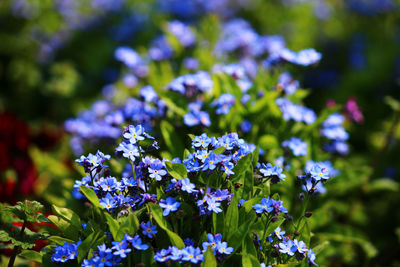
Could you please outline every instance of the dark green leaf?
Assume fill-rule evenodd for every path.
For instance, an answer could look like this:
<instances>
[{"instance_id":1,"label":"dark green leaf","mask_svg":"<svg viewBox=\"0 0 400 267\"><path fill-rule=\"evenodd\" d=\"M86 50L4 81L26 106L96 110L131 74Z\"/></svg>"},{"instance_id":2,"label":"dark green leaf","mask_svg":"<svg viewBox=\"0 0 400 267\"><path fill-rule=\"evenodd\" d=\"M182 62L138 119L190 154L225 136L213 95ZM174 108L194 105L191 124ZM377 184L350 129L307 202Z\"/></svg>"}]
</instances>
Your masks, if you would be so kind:
<instances>
[{"instance_id":1,"label":"dark green leaf","mask_svg":"<svg viewBox=\"0 0 400 267\"><path fill-rule=\"evenodd\" d=\"M81 186L80 189L82 192L94 206L99 208L102 209L104 208L100 205L100 204L99 200L95 192L90 188L83 186Z\"/></svg>"},{"instance_id":2,"label":"dark green leaf","mask_svg":"<svg viewBox=\"0 0 400 267\"><path fill-rule=\"evenodd\" d=\"M81 224L81 222L79 216L71 210L70 209L57 207L56 205L52 205L52 209L55 214L59 216L63 219L71 223L71 224L79 229L82 227Z\"/></svg>"},{"instance_id":3,"label":"dark green leaf","mask_svg":"<svg viewBox=\"0 0 400 267\"><path fill-rule=\"evenodd\" d=\"M183 179L187 177L187 171L186 167L182 164L169 162L166 161L165 163L168 173L173 177L178 180Z\"/></svg>"},{"instance_id":4,"label":"dark green leaf","mask_svg":"<svg viewBox=\"0 0 400 267\"><path fill-rule=\"evenodd\" d=\"M150 208L153 217L161 228L166 231L169 237L172 244L180 249L184 247L185 245L183 241L179 236L179 235L174 232L173 232L171 227L162 214L162 208L155 204L151 203L152 204L148 204Z\"/></svg>"},{"instance_id":5,"label":"dark green leaf","mask_svg":"<svg viewBox=\"0 0 400 267\"><path fill-rule=\"evenodd\" d=\"M33 261L40 263L42 263L42 255L39 253L35 251L31 250L24 250L18 255L20 256Z\"/></svg>"},{"instance_id":6,"label":"dark green leaf","mask_svg":"<svg viewBox=\"0 0 400 267\"><path fill-rule=\"evenodd\" d=\"M209 247L205 253L204 254L204 261L201 266L208 267L215 267L217 266L217 262L215 257L213 253Z\"/></svg>"}]
</instances>

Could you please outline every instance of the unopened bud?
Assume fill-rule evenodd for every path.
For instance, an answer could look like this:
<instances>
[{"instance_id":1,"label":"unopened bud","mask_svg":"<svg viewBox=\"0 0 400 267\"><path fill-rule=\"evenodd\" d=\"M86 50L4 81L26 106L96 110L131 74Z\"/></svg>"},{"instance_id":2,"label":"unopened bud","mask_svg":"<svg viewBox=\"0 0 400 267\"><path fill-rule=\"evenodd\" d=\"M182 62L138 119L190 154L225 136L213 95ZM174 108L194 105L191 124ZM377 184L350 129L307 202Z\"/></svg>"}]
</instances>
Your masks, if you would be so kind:
<instances>
[{"instance_id":1,"label":"unopened bud","mask_svg":"<svg viewBox=\"0 0 400 267\"><path fill-rule=\"evenodd\" d=\"M303 200L305 196L304 193L300 193L298 197L300 199L298 200Z\"/></svg>"},{"instance_id":2,"label":"unopened bud","mask_svg":"<svg viewBox=\"0 0 400 267\"><path fill-rule=\"evenodd\" d=\"M305 217L309 218L310 217L313 215L313 212L309 212L311 211L305 213Z\"/></svg>"}]
</instances>

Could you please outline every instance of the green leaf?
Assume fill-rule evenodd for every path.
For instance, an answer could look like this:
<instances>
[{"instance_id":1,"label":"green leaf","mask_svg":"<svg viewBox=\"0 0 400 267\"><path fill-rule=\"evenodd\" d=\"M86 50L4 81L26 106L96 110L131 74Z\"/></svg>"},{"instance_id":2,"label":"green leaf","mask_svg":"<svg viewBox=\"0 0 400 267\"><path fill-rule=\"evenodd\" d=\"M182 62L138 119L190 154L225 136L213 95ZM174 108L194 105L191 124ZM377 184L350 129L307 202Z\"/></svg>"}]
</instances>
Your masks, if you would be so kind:
<instances>
[{"instance_id":1,"label":"green leaf","mask_svg":"<svg viewBox=\"0 0 400 267\"><path fill-rule=\"evenodd\" d=\"M338 233L319 233L318 236L325 239L333 241L342 242L340 243L347 242L354 243L359 245L363 249L369 259L375 256L378 252L377 250L372 243L368 241L363 238L352 236L345 235Z\"/></svg>"},{"instance_id":2,"label":"green leaf","mask_svg":"<svg viewBox=\"0 0 400 267\"><path fill-rule=\"evenodd\" d=\"M69 222L59 217L53 215L49 215L48 218L60 231L67 237L72 239L75 240L77 239L79 230L73 225Z\"/></svg>"},{"instance_id":3,"label":"green leaf","mask_svg":"<svg viewBox=\"0 0 400 267\"><path fill-rule=\"evenodd\" d=\"M56 205L52 205L52 209L55 214L59 216L63 219L70 223L79 229L82 227L81 224L81 222L79 216L71 210L66 208L57 207Z\"/></svg>"},{"instance_id":4,"label":"green leaf","mask_svg":"<svg viewBox=\"0 0 400 267\"><path fill-rule=\"evenodd\" d=\"M225 220L225 228L224 236L227 236L229 232L230 233L237 229L239 221L239 217L238 202L237 197L233 197L229 206L226 213Z\"/></svg>"},{"instance_id":5,"label":"green leaf","mask_svg":"<svg viewBox=\"0 0 400 267\"><path fill-rule=\"evenodd\" d=\"M216 213L213 212L212 216L214 232L219 233L223 233L224 231L224 212Z\"/></svg>"},{"instance_id":6,"label":"green leaf","mask_svg":"<svg viewBox=\"0 0 400 267\"><path fill-rule=\"evenodd\" d=\"M160 228L161 228L166 231L169 237L172 244L180 249L182 249L185 245L183 241L179 236L179 235L174 232L173 232L171 227L162 214L162 208L157 205L153 203L150 203L149 206L153 217L156 221Z\"/></svg>"},{"instance_id":7,"label":"green leaf","mask_svg":"<svg viewBox=\"0 0 400 267\"><path fill-rule=\"evenodd\" d=\"M242 256L242 266L260 267L260 262L258 260L254 255L243 253Z\"/></svg>"},{"instance_id":8,"label":"green leaf","mask_svg":"<svg viewBox=\"0 0 400 267\"><path fill-rule=\"evenodd\" d=\"M33 222L48 222L48 220L43 216L44 215L38 212L42 210L43 206L42 204L36 201L32 201L26 200L23 202L19 202L14 206L2 206L1 211L5 210L14 214L19 218L26 221Z\"/></svg>"},{"instance_id":9,"label":"green leaf","mask_svg":"<svg viewBox=\"0 0 400 267\"><path fill-rule=\"evenodd\" d=\"M250 230L252 226L254 223L256 217L255 213L251 213L248 220L247 220L242 224L233 232L227 237L227 241L230 246L234 248L235 252L241 245L244 239ZM231 255L235 254L233 252Z\"/></svg>"},{"instance_id":10,"label":"green leaf","mask_svg":"<svg viewBox=\"0 0 400 267\"><path fill-rule=\"evenodd\" d=\"M399 189L400 187L398 182L385 178L381 178L383 179L378 179L371 182L367 187L368 192L387 191L391 191L395 192L399 191Z\"/></svg>"},{"instance_id":11,"label":"green leaf","mask_svg":"<svg viewBox=\"0 0 400 267\"><path fill-rule=\"evenodd\" d=\"M74 241L70 239L65 238L58 236L50 236L48 239L54 242L59 245L63 245L65 242L70 243L74 243Z\"/></svg>"},{"instance_id":12,"label":"green leaf","mask_svg":"<svg viewBox=\"0 0 400 267\"><path fill-rule=\"evenodd\" d=\"M223 147L219 147L212 151L214 153L218 155L223 153L225 151L225 147L221 146Z\"/></svg>"},{"instance_id":13,"label":"green leaf","mask_svg":"<svg viewBox=\"0 0 400 267\"><path fill-rule=\"evenodd\" d=\"M77 249L78 251L78 263L80 264L85 258L88 253L95 243L97 239L100 234L100 232L93 232L79 245Z\"/></svg>"},{"instance_id":14,"label":"green leaf","mask_svg":"<svg viewBox=\"0 0 400 267\"><path fill-rule=\"evenodd\" d=\"M120 227L118 221L113 218L109 213L105 212L104 214L108 225L111 233L115 240L119 240L117 234Z\"/></svg>"},{"instance_id":15,"label":"green leaf","mask_svg":"<svg viewBox=\"0 0 400 267\"><path fill-rule=\"evenodd\" d=\"M29 260L36 261L34 262L42 263L42 255L39 253L35 251L31 250L24 250L18 255L25 258Z\"/></svg>"},{"instance_id":16,"label":"green leaf","mask_svg":"<svg viewBox=\"0 0 400 267\"><path fill-rule=\"evenodd\" d=\"M165 163L166 167L167 170L170 175L178 180L183 179L187 177L187 171L186 167L182 164L169 162L166 161Z\"/></svg>"},{"instance_id":17,"label":"green leaf","mask_svg":"<svg viewBox=\"0 0 400 267\"><path fill-rule=\"evenodd\" d=\"M162 120L160 124L160 129L165 143L168 148L168 150L172 155L174 157L179 157L181 156L183 151L184 151L184 146L182 141L180 137L176 133L176 129L171 124L164 120Z\"/></svg>"},{"instance_id":18,"label":"green leaf","mask_svg":"<svg viewBox=\"0 0 400 267\"><path fill-rule=\"evenodd\" d=\"M331 243L329 241L325 241L312 248L313 252L317 255L327 246Z\"/></svg>"},{"instance_id":19,"label":"green leaf","mask_svg":"<svg viewBox=\"0 0 400 267\"><path fill-rule=\"evenodd\" d=\"M233 169L234 174L231 179L232 179L233 182L236 182L240 176L248 170L252 169L252 163L251 165L252 159L252 155L253 154L249 153L238 161L236 165Z\"/></svg>"},{"instance_id":20,"label":"green leaf","mask_svg":"<svg viewBox=\"0 0 400 267\"><path fill-rule=\"evenodd\" d=\"M209 247L205 253L204 254L204 261L201 265L201 266L208 267L215 267L217 266L217 262L215 257L213 253Z\"/></svg>"},{"instance_id":21,"label":"green leaf","mask_svg":"<svg viewBox=\"0 0 400 267\"><path fill-rule=\"evenodd\" d=\"M305 242L305 245L306 243L307 247L310 247L310 238L311 232L308 222L306 221L303 227L302 228L301 230L300 228L301 237L300 239Z\"/></svg>"},{"instance_id":22,"label":"green leaf","mask_svg":"<svg viewBox=\"0 0 400 267\"><path fill-rule=\"evenodd\" d=\"M96 194L92 189L85 186L80 186L80 189L82 192L94 206L99 208L102 209L103 209L103 206L101 206L98 198Z\"/></svg>"},{"instance_id":23,"label":"green leaf","mask_svg":"<svg viewBox=\"0 0 400 267\"><path fill-rule=\"evenodd\" d=\"M139 228L139 221L137 217L134 213L131 213L127 216L118 218L119 224L120 226L117 232L117 239L115 240L120 240L124 237L125 233L126 233L133 236L138 230Z\"/></svg>"}]
</instances>

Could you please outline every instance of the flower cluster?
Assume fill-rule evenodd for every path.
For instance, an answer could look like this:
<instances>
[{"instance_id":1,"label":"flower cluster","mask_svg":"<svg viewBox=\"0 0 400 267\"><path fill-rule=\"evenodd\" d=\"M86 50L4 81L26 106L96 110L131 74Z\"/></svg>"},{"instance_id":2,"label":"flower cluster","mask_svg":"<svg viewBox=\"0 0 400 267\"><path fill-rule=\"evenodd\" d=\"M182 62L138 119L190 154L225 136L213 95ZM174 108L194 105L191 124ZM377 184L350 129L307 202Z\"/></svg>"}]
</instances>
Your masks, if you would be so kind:
<instances>
[{"instance_id":1,"label":"flower cluster","mask_svg":"<svg viewBox=\"0 0 400 267\"><path fill-rule=\"evenodd\" d=\"M286 208L282 205L283 201L278 201L268 197L269 198L263 198L260 203L253 206L253 207L257 214L261 215L263 214L267 214L273 216L278 216L280 212L281 213L286 213L288 212Z\"/></svg>"},{"instance_id":2,"label":"flower cluster","mask_svg":"<svg viewBox=\"0 0 400 267\"><path fill-rule=\"evenodd\" d=\"M265 180L269 180L269 178L274 185L280 181L284 181L286 177L286 175L282 173L283 171L283 169L279 166L272 166L271 162L266 164L264 163L261 164L258 164L257 168L258 166L260 173L264 176L262 177L268 178Z\"/></svg>"},{"instance_id":3,"label":"flower cluster","mask_svg":"<svg viewBox=\"0 0 400 267\"><path fill-rule=\"evenodd\" d=\"M73 135L70 141L71 146L76 154L81 154L83 151L83 143L97 142L108 139L115 140L121 135L120 125L129 122L140 123L146 130L150 131L158 118L163 116L165 112L165 105L164 101L160 100L156 92L151 87L147 86L140 89L139 94L141 99L132 98L128 98L124 104L118 106L107 100L101 100L94 103L91 109L83 112L76 119L70 119L65 122L65 130Z\"/></svg>"},{"instance_id":4,"label":"flower cluster","mask_svg":"<svg viewBox=\"0 0 400 267\"><path fill-rule=\"evenodd\" d=\"M204 192L204 194L203 198L197 201L197 206L199 207L201 215L206 214L210 215L213 211L215 213L219 213L223 211L221 208L221 204L223 201L229 205L232 196L227 189L221 190L219 189L212 193L210 188L207 188L206 192Z\"/></svg>"},{"instance_id":5,"label":"flower cluster","mask_svg":"<svg viewBox=\"0 0 400 267\"><path fill-rule=\"evenodd\" d=\"M226 173L228 176L234 174L233 169L237 161L254 150L255 146L245 143L243 139L239 139L237 134L233 133L217 138L213 137L209 138L204 132L201 136L197 136L192 142L192 147L196 152L188 154L188 158L182 161L189 172L211 170L218 169ZM214 151L221 148L223 149L222 153L215 153Z\"/></svg>"},{"instance_id":6,"label":"flower cluster","mask_svg":"<svg viewBox=\"0 0 400 267\"><path fill-rule=\"evenodd\" d=\"M287 140L285 140L282 144L283 147L289 148L292 152L294 156L306 156L307 154L307 147L308 147L307 143L301 140L300 138L292 137L291 139Z\"/></svg>"},{"instance_id":7,"label":"flower cluster","mask_svg":"<svg viewBox=\"0 0 400 267\"><path fill-rule=\"evenodd\" d=\"M345 130L342 125L345 119L344 116L338 113L334 113L327 118L323 123L321 131L321 134L329 140L331 141L324 146L326 150L333 153L336 152L340 154L347 154L349 148L345 141L349 138L348 134Z\"/></svg>"},{"instance_id":8,"label":"flower cluster","mask_svg":"<svg viewBox=\"0 0 400 267\"><path fill-rule=\"evenodd\" d=\"M278 105L282 112L284 120L290 120L292 119L296 121L301 122L301 121L307 124L311 124L315 122L316 118L316 116L315 112L311 109L298 105L292 103L289 99L285 98L280 98L276 99L276 101L277 106Z\"/></svg>"},{"instance_id":9,"label":"flower cluster","mask_svg":"<svg viewBox=\"0 0 400 267\"><path fill-rule=\"evenodd\" d=\"M57 262L61 262L63 263L69 260L71 260L75 259L78 255L77 247L80 245L80 242L76 243L78 244L69 243L65 242L62 246L59 246L55 248L55 251L51 258L52 261Z\"/></svg>"}]
</instances>

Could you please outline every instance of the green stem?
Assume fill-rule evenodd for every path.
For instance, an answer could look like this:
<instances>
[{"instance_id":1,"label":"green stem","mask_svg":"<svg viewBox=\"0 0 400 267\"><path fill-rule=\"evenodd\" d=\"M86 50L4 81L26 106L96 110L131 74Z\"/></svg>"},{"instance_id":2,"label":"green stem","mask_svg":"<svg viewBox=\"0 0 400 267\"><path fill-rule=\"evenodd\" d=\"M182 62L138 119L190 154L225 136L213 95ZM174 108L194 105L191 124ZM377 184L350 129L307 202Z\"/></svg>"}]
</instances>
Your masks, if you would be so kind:
<instances>
[{"instance_id":1,"label":"green stem","mask_svg":"<svg viewBox=\"0 0 400 267\"><path fill-rule=\"evenodd\" d=\"M19 254L21 250L21 247L19 246L15 246L17 247L14 247L12 256L10 258L8 265L8 267L13 267L17 254ZM23 236L26 225L26 220L24 220L19 236L22 241L23 237Z\"/></svg>"},{"instance_id":2,"label":"green stem","mask_svg":"<svg viewBox=\"0 0 400 267\"><path fill-rule=\"evenodd\" d=\"M303 206L302 212L297 225L296 230L300 227L300 223L302 218L305 217L305 213L307 208L310 197L310 194L307 193L304 201Z\"/></svg>"}]
</instances>

